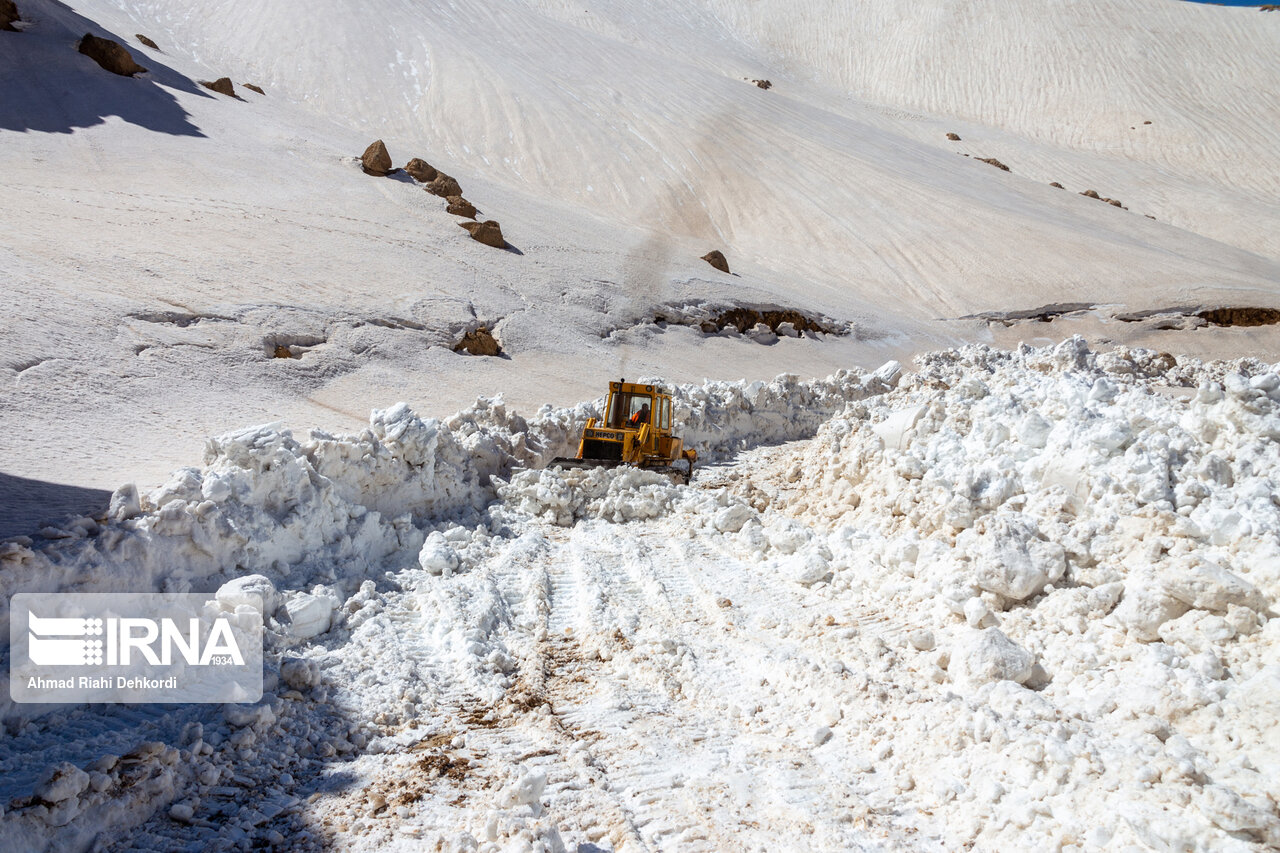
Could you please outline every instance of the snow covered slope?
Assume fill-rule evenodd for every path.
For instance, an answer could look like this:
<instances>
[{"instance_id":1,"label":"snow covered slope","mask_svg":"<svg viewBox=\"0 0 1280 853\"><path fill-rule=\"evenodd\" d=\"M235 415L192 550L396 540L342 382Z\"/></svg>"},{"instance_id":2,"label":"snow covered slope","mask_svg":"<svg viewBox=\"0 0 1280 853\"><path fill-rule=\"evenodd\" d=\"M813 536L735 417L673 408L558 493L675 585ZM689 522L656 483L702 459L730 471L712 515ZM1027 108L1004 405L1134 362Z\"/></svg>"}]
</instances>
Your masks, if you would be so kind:
<instances>
[{"instance_id":1,"label":"snow covered slope","mask_svg":"<svg viewBox=\"0 0 1280 853\"><path fill-rule=\"evenodd\" d=\"M1275 114L1277 16L1158 0L1118 3L874 4L853 14L840 4L590 3L331 3L25 2L23 32L0 34L2 173L0 359L9 372L1 413L10 476L108 490L129 477L153 485L197 455L206 435L265 419L352 429L368 408L402 399L440 415L496 390L527 411L596 396L604 378L646 372L681 381L797 372L812 376L991 332L986 323L956 317L1066 303L1103 306L1083 318L999 334L1060 337L1070 331L1189 352L1272 351L1273 329L1202 334L1113 322L1120 311L1273 303L1277 183L1266 118ZM853 324L854 335L771 344L645 322L694 301L792 308ZM492 250L470 241L437 200L406 180L368 178L352 160L375 137L385 138L397 166L418 155L450 173L517 251ZM135 80L110 76L72 48L87 30L125 42L150 72ZM469 358L448 351L468 327L496 324L507 359ZM243 100L214 95L195 83L229 74ZM725 277L697 259L711 247L725 250L735 275ZM1124 201L1127 211L1076 194L1088 188ZM278 343L302 358L270 359ZM975 161L995 156L1012 171Z\"/></svg>"}]
</instances>

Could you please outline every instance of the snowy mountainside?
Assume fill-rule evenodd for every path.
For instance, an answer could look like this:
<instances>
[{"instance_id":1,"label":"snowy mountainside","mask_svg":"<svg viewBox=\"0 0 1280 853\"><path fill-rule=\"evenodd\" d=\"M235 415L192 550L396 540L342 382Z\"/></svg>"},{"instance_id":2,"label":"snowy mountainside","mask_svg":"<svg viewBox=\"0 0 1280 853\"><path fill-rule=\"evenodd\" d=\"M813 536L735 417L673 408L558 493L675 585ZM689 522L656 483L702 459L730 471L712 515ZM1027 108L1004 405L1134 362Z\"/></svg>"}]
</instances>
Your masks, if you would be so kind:
<instances>
[{"instance_id":1,"label":"snowy mountainside","mask_svg":"<svg viewBox=\"0 0 1280 853\"><path fill-rule=\"evenodd\" d=\"M1124 313L1271 304L1277 277L1270 148L1256 126L1266 114L1275 20L1257 12L1247 33L1238 10L1182 10L1186 3L1071 4L1097 45L1085 52L1074 28L1059 52L1020 63L995 51L944 50L945 27L925 26L931 4L912 12L887 3L857 21L821 8L767 3L732 9L708 3L370 3L355 14L342 5L26 0L22 32L3 33L4 232L0 364L11 373L0 412L15 478L108 491L131 479L152 487L197 457L207 436L266 420L347 432L401 398L437 418L495 392L525 411L594 397L605 379L645 373L677 382L829 373L968 340L1059 339L1068 333L1204 355L1275 350L1275 327L1221 330L1116 321ZM767 342L650 322L668 304L792 309L848 323L853 334ZM481 247L414 181L363 175L354 158L380 136L397 166L419 156L455 177L482 217L500 220L511 251ZM989 56L1002 56L1002 79L1037 79L1045 103L1065 103L1056 131L1015 87L995 113L968 104L986 90L945 80L922 56L952 56L956 81L987 79ZM856 57L877 55L890 80L917 66L929 96L890 97L867 68L845 74L827 54L796 59L798 47L839 41ZM1008 3L981 17L990 41L1050 43L1061 22ZM85 30L117 38L151 71L135 79L114 78L72 49ZM1186 50L1196 69L1158 64L1124 40L1151 25L1140 46L1166 30L1198 33L1209 47ZM1096 110L1136 111L1145 90L1171 93L1149 127L1127 116L1147 141L1119 150ZM1053 303L1083 304L1087 317L1005 331L969 314L1031 310ZM464 333L482 325L495 329L506 358L469 358L450 352ZM1176 102L1192 107L1206 146L1189 148L1174 134ZM27 531L55 514L19 511L1 494L15 520L3 532ZM713 247L726 251L734 274L717 273L698 258ZM212 94L197 82L233 77L240 100ZM898 13L895 39L857 28ZM1039 68L1056 68L1073 98L1061 99ZM1088 188L1124 201L1127 211L1078 194ZM73 441L31 428L57 418ZM1258 164L1248 181L1235 165L1250 159ZM997 157L1009 173L976 160Z\"/></svg>"}]
</instances>

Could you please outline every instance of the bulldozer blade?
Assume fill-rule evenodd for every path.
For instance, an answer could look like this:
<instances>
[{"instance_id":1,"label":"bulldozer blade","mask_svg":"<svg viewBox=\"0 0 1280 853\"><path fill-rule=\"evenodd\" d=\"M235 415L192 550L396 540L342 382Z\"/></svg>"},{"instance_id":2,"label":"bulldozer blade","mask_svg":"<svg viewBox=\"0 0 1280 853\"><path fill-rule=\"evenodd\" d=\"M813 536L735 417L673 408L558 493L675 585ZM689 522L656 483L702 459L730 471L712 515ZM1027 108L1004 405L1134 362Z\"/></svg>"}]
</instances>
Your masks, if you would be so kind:
<instances>
[{"instance_id":1,"label":"bulldozer blade","mask_svg":"<svg viewBox=\"0 0 1280 853\"><path fill-rule=\"evenodd\" d=\"M616 460L607 460L585 459L562 457L558 457L549 462L547 467L558 467L580 469L605 468L613 468L623 464Z\"/></svg>"},{"instance_id":2,"label":"bulldozer blade","mask_svg":"<svg viewBox=\"0 0 1280 853\"><path fill-rule=\"evenodd\" d=\"M602 460L559 457L548 463L547 468L558 467L576 469L615 468L625 464L616 460ZM693 465L688 461L684 467L677 465L649 466L638 466L642 470L668 475L674 475L687 485L691 481Z\"/></svg>"},{"instance_id":3,"label":"bulldozer blade","mask_svg":"<svg viewBox=\"0 0 1280 853\"><path fill-rule=\"evenodd\" d=\"M689 484L691 480L693 467L691 462L686 467L682 467L675 465L648 467L643 469L649 471L661 474L677 476L683 484Z\"/></svg>"}]
</instances>

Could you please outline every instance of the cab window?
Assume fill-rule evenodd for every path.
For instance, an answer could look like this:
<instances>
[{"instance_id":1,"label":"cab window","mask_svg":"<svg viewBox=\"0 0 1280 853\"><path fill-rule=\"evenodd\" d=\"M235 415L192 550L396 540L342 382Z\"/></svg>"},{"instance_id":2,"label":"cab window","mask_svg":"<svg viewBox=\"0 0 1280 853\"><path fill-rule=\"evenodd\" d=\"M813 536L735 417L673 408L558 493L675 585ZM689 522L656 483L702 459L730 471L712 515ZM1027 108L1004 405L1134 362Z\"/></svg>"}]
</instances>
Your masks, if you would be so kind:
<instances>
[{"instance_id":1,"label":"cab window","mask_svg":"<svg viewBox=\"0 0 1280 853\"><path fill-rule=\"evenodd\" d=\"M650 397L638 395L631 395L628 404L627 425L637 427L651 421L652 415Z\"/></svg>"},{"instance_id":2,"label":"cab window","mask_svg":"<svg viewBox=\"0 0 1280 853\"><path fill-rule=\"evenodd\" d=\"M652 401L648 395L617 393L612 396L608 420L609 427L617 429L626 426L638 426L651 421L652 416L651 407Z\"/></svg>"}]
</instances>

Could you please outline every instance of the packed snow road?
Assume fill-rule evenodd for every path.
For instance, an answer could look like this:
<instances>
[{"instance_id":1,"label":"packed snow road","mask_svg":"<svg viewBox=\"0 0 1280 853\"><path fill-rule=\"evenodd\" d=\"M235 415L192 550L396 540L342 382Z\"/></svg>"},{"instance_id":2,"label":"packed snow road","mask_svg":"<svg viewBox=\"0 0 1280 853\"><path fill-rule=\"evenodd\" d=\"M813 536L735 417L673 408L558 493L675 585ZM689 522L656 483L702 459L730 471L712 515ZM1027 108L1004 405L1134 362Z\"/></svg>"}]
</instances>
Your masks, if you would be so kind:
<instances>
[{"instance_id":1,"label":"packed snow road","mask_svg":"<svg viewBox=\"0 0 1280 853\"><path fill-rule=\"evenodd\" d=\"M1089 352L1078 338L1051 349L1005 353L976 347L922 357L915 373L843 374L821 383L717 384L677 389L680 423L712 460L688 488L639 470L547 472L537 462L558 454L592 407L520 419L490 401L445 423L421 421L402 407L375 414L365 435L297 440L277 428L259 428L212 441L206 463L138 501L122 489L111 519L4 546L9 588L111 589L120 564L171 588L179 555L191 588L216 588L228 608L256 593L268 619L266 697L256 706L5 708L3 844L18 849L216 849L268 844L303 849L583 850L1124 849L1257 850L1280 844L1280 674L1274 601L1280 590L1280 374L1260 362L1182 363L1148 351Z\"/></svg>"}]
</instances>

